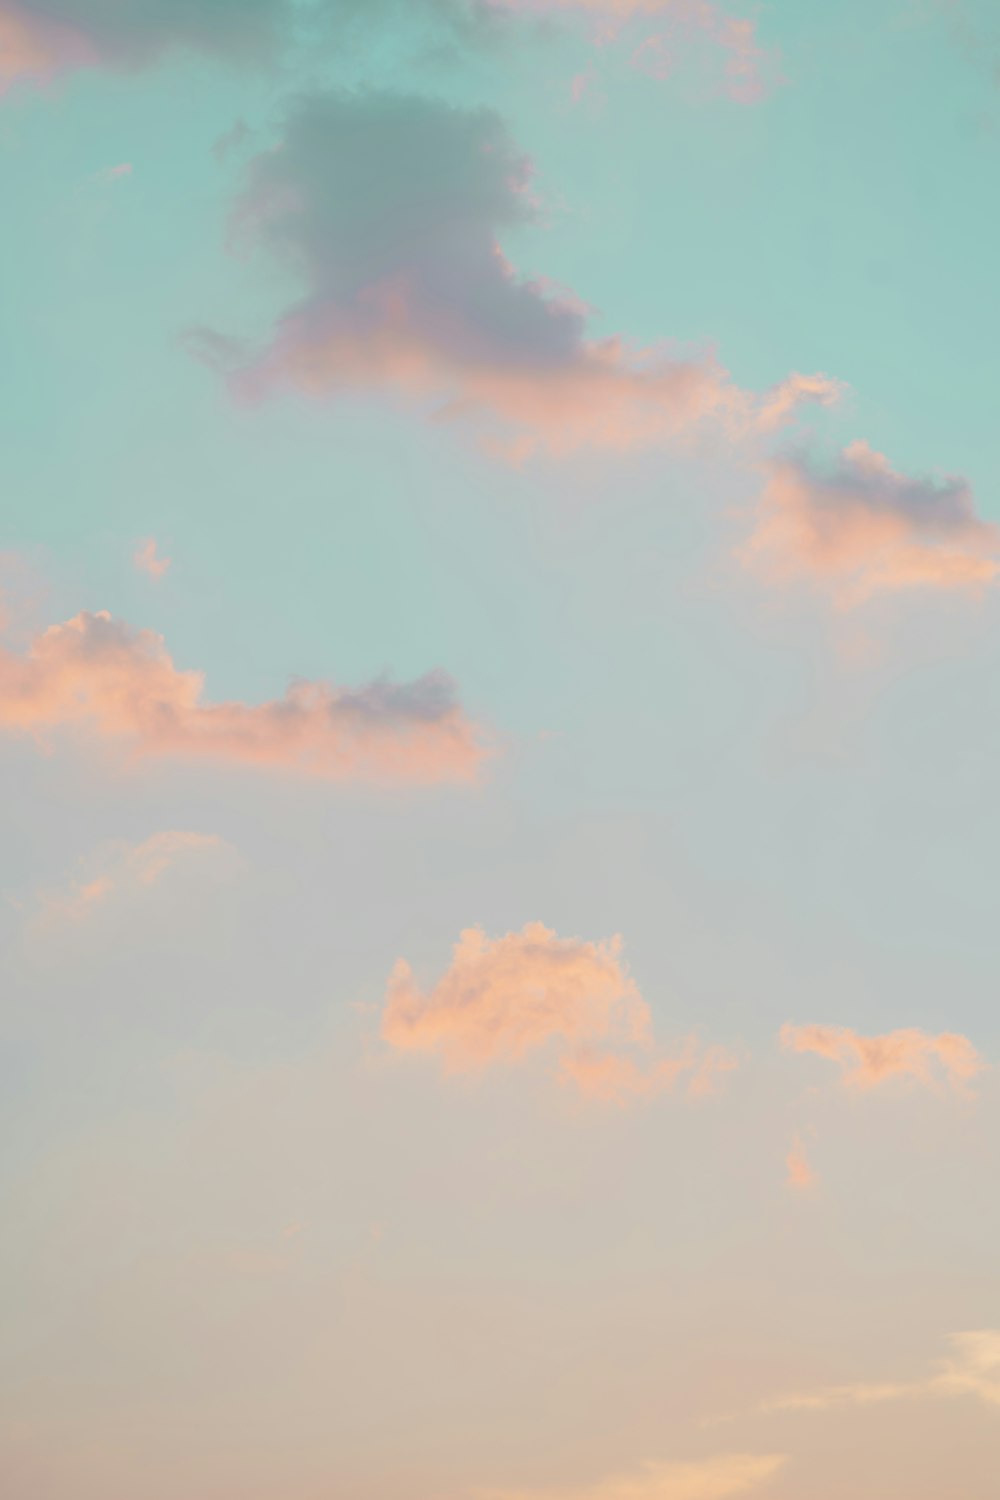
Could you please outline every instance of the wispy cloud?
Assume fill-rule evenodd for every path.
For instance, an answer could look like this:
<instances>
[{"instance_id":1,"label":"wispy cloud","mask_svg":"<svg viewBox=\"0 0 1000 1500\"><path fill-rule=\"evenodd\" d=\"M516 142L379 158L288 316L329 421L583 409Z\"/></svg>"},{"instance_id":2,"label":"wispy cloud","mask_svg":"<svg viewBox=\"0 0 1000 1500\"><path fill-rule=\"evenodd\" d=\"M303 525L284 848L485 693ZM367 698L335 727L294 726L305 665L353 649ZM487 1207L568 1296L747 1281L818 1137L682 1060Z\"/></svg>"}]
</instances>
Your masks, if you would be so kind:
<instances>
[{"instance_id":1,"label":"wispy cloud","mask_svg":"<svg viewBox=\"0 0 1000 1500\"><path fill-rule=\"evenodd\" d=\"M985 1062L967 1038L957 1033L943 1033L935 1036L918 1029L901 1029L887 1034L865 1037L846 1027L785 1024L780 1033L780 1042L785 1049L798 1053L813 1053L840 1064L842 1080L849 1088L870 1089L894 1078L908 1078L931 1087L941 1078L957 1089L985 1068Z\"/></svg>"},{"instance_id":2,"label":"wispy cloud","mask_svg":"<svg viewBox=\"0 0 1000 1500\"><path fill-rule=\"evenodd\" d=\"M660 79L671 76L683 56L700 43L715 51L722 63L721 92L740 103L757 102L781 80L776 52L761 45L754 20L730 13L708 0L484 0L487 8L513 15L553 18L587 24L595 41L603 46L616 42L632 47L631 61L636 68Z\"/></svg>"},{"instance_id":3,"label":"wispy cloud","mask_svg":"<svg viewBox=\"0 0 1000 1500\"><path fill-rule=\"evenodd\" d=\"M433 672L407 684L380 679L356 688L341 688L325 682L295 681L282 698L259 704L205 701L203 674L176 668L161 637L101 613L83 613L36 636L23 654L0 648L0 729L35 734L69 728L88 730L105 739L125 741L142 756L181 756L282 767L322 776L412 782L466 780L474 776L485 754L481 735L460 706L453 681L443 672Z\"/></svg>"},{"instance_id":4,"label":"wispy cloud","mask_svg":"<svg viewBox=\"0 0 1000 1500\"><path fill-rule=\"evenodd\" d=\"M769 1412L790 1411L823 1411L851 1405L869 1405L908 1399L972 1397L990 1406L1000 1407L1000 1330L987 1329L954 1334L950 1340L953 1354L939 1363L936 1373L926 1379L906 1382L860 1383L828 1387L813 1393L787 1395L767 1402L760 1410Z\"/></svg>"},{"instance_id":5,"label":"wispy cloud","mask_svg":"<svg viewBox=\"0 0 1000 1500\"><path fill-rule=\"evenodd\" d=\"M153 538L146 538L138 546L133 557L134 564L137 569L156 579L162 578L171 566L171 559L166 557L159 557L157 549L157 541Z\"/></svg>"},{"instance_id":6,"label":"wispy cloud","mask_svg":"<svg viewBox=\"0 0 1000 1500\"><path fill-rule=\"evenodd\" d=\"M81 873L62 885L43 888L35 901L35 922L47 927L54 919L80 922L118 897L145 890L155 885L173 868L207 856L233 853L225 841L217 836L188 831L170 830L156 833L134 846L120 841L106 846L87 860Z\"/></svg>"},{"instance_id":7,"label":"wispy cloud","mask_svg":"<svg viewBox=\"0 0 1000 1500\"><path fill-rule=\"evenodd\" d=\"M1000 528L979 518L970 486L963 478L912 478L893 469L886 458L862 441L849 445L828 469L804 452L772 460L753 535L739 553L743 563L778 581L805 577L829 588L838 603L846 607L860 604L875 594L913 588L981 590L1000 575Z\"/></svg>"},{"instance_id":8,"label":"wispy cloud","mask_svg":"<svg viewBox=\"0 0 1000 1500\"><path fill-rule=\"evenodd\" d=\"M419 988L409 964L400 959L391 975L382 1020L382 1037L399 1050L438 1052L449 1071L474 1071L496 1063L519 1061L531 1052L547 1048L557 1056L560 1075L590 1097L614 1102L671 1088L685 1074L691 1094L707 1093L718 1075L737 1066L734 1057L720 1049L705 1049L691 1036L668 1054L655 1046L649 1009L623 962L620 937L597 942L561 938L540 923L529 923L520 931L491 941L480 929L466 929L455 946L450 968L428 992Z\"/></svg>"},{"instance_id":9,"label":"wispy cloud","mask_svg":"<svg viewBox=\"0 0 1000 1500\"><path fill-rule=\"evenodd\" d=\"M575 297L517 273L501 249L501 235L539 219L530 166L494 113L393 96L344 94L308 97L295 107L275 148L256 157L233 223L236 240L263 245L302 277L306 297L281 318L269 347L256 358L240 359L236 344L206 329L190 336L211 364L229 361L234 390L254 399L283 384L319 398L357 389L388 392L449 418L472 418L488 442L515 459L542 449L556 455L587 447L626 450L689 436L711 422L735 438L785 422L803 402L831 402L841 388L828 377L793 374L762 396L739 389L709 351L682 351L665 341L639 347L618 336L596 339L587 335L588 312Z\"/></svg>"},{"instance_id":10,"label":"wispy cloud","mask_svg":"<svg viewBox=\"0 0 1000 1500\"><path fill-rule=\"evenodd\" d=\"M493 1489L477 1491L475 1500L726 1500L766 1486L787 1463L785 1455L755 1455L739 1454L721 1456L690 1463L651 1463L634 1473L612 1477L591 1485L525 1490Z\"/></svg>"},{"instance_id":11,"label":"wispy cloud","mask_svg":"<svg viewBox=\"0 0 1000 1500\"><path fill-rule=\"evenodd\" d=\"M809 1160L805 1147L800 1137L795 1136L786 1158L786 1181L788 1186L797 1191L808 1191L816 1186L818 1180Z\"/></svg>"},{"instance_id":12,"label":"wispy cloud","mask_svg":"<svg viewBox=\"0 0 1000 1500\"><path fill-rule=\"evenodd\" d=\"M133 172L133 164L129 162L123 162L104 168L96 174L96 181L104 183L110 183L130 177Z\"/></svg>"}]
</instances>

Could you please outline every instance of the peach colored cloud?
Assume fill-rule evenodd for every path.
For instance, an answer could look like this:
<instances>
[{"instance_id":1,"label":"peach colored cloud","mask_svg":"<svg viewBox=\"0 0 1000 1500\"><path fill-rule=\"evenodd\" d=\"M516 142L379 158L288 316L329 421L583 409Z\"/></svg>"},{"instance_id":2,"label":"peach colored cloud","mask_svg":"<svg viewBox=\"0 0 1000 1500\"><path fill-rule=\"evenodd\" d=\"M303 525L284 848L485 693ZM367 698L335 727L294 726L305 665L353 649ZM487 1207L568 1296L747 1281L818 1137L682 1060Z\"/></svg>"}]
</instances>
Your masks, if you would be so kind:
<instances>
[{"instance_id":1,"label":"peach colored cloud","mask_svg":"<svg viewBox=\"0 0 1000 1500\"><path fill-rule=\"evenodd\" d=\"M809 1161L805 1148L800 1138L796 1136L786 1158L787 1185L798 1191L807 1191L816 1186L817 1179Z\"/></svg>"},{"instance_id":2,"label":"peach colored cloud","mask_svg":"<svg viewBox=\"0 0 1000 1500\"><path fill-rule=\"evenodd\" d=\"M739 554L743 562L778 581L804 576L825 583L842 606L859 604L877 593L917 587L978 591L995 582L1000 571L1000 528L978 518L972 493L963 478L913 479L892 469L886 458L862 441L846 447L828 473L802 453L772 460L754 532Z\"/></svg>"},{"instance_id":3,"label":"peach colored cloud","mask_svg":"<svg viewBox=\"0 0 1000 1500\"><path fill-rule=\"evenodd\" d=\"M157 579L165 575L171 565L171 558L159 557L155 538L146 538L138 546L133 557L133 561L136 568Z\"/></svg>"},{"instance_id":4,"label":"peach colored cloud","mask_svg":"<svg viewBox=\"0 0 1000 1500\"><path fill-rule=\"evenodd\" d=\"M721 1456L690 1463L650 1463L634 1474L613 1477L592 1485L526 1490L493 1489L477 1492L476 1500L726 1500L767 1485L787 1463L785 1455L758 1455L738 1454Z\"/></svg>"},{"instance_id":5,"label":"peach colored cloud","mask_svg":"<svg viewBox=\"0 0 1000 1500\"><path fill-rule=\"evenodd\" d=\"M485 753L477 728L465 716L448 675L435 671L411 683L398 684L382 679L352 690L320 682L294 682L281 699L254 705L237 701L205 702L202 673L177 670L160 636L99 613L83 613L36 636L23 654L0 647L0 729L35 734L70 728L89 730L104 739L125 741L141 756L185 756L287 768L333 778L363 777L404 782L463 780L473 777Z\"/></svg>"},{"instance_id":6,"label":"peach colored cloud","mask_svg":"<svg viewBox=\"0 0 1000 1500\"><path fill-rule=\"evenodd\" d=\"M78 922L116 896L143 890L156 884L168 870L193 858L229 852L229 846L220 837L187 831L170 830L156 833L136 845L116 843L106 847L90 860L85 874L59 887L44 889L39 896L37 918L46 928L54 917Z\"/></svg>"},{"instance_id":7,"label":"peach colored cloud","mask_svg":"<svg viewBox=\"0 0 1000 1500\"><path fill-rule=\"evenodd\" d=\"M332 397L349 390L389 393L447 420L472 419L488 445L518 459L540 450L559 455L585 448L626 450L690 436L710 425L737 438L786 422L803 402L832 402L841 386L825 376L792 375L762 395L740 389L710 352L678 349L669 342L635 346L622 337L589 338L587 312L576 298L516 272L500 248L502 233L539 220L530 167L495 114L393 96L328 94L305 99L293 110L277 147L256 157L234 220L236 240L266 247L302 277L307 295L280 319L268 348L247 358L232 340L204 328L191 335L192 348L227 370L236 392L255 400L284 385L315 397Z\"/></svg>"},{"instance_id":8,"label":"peach colored cloud","mask_svg":"<svg viewBox=\"0 0 1000 1500\"><path fill-rule=\"evenodd\" d=\"M820 1025L787 1025L780 1032L781 1046L798 1053L813 1053L839 1063L844 1083L850 1087L865 1089L874 1087L894 1077L908 1077L931 1087L941 1074L952 1087L959 1088L987 1066L969 1040L960 1034L948 1033L933 1036L918 1029L903 1029L879 1036L865 1037L848 1028Z\"/></svg>"},{"instance_id":9,"label":"peach colored cloud","mask_svg":"<svg viewBox=\"0 0 1000 1500\"><path fill-rule=\"evenodd\" d=\"M954 1334L949 1341L953 1351L951 1356L939 1362L936 1373L927 1379L907 1382L862 1383L834 1386L812 1393L787 1395L765 1403L760 1409L767 1412L786 1411L822 1411L850 1405L871 1405L906 1399L971 1397L991 1406L1000 1407L1000 1329L984 1329Z\"/></svg>"},{"instance_id":10,"label":"peach colored cloud","mask_svg":"<svg viewBox=\"0 0 1000 1500\"><path fill-rule=\"evenodd\" d=\"M621 939L596 942L560 938L540 923L529 923L520 931L491 941L480 929L463 930L446 973L428 993L419 988L409 965L400 959L390 978L381 1025L383 1039L400 1050L438 1052L449 1071L471 1071L499 1062L521 1060L530 1052L551 1046L557 1057L559 1074L591 1098L614 1102L671 1088L681 1075L688 1075L689 1092L705 1093L717 1075L737 1065L722 1049L703 1049L693 1037L684 1040L674 1055L660 1054L653 1041L650 1012L621 958Z\"/></svg>"},{"instance_id":11,"label":"peach colored cloud","mask_svg":"<svg viewBox=\"0 0 1000 1500\"><path fill-rule=\"evenodd\" d=\"M130 70L149 65L174 49L206 52L225 58L264 56L276 43L281 22L288 18L285 0L204 0L200 6L162 4L160 0L129 0L123 4L106 5L99 0L0 0L0 95L19 81L42 87L61 74L99 66Z\"/></svg>"}]
</instances>

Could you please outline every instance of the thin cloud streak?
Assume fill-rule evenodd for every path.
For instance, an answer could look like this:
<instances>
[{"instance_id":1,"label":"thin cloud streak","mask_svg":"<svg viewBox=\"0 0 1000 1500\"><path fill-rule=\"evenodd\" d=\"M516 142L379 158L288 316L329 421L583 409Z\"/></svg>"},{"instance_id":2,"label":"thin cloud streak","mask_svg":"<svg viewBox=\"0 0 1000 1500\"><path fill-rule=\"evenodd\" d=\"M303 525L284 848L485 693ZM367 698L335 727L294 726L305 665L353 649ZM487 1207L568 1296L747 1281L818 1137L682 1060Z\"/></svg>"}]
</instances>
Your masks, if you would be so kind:
<instances>
[{"instance_id":1,"label":"thin cloud streak","mask_svg":"<svg viewBox=\"0 0 1000 1500\"><path fill-rule=\"evenodd\" d=\"M849 1384L829 1387L814 1393L792 1394L769 1401L759 1408L762 1412L794 1412L823 1411L854 1405L866 1406L901 1400L970 1397L992 1407L1000 1407L1000 1329L984 1329L955 1334L950 1337L952 1355L940 1362L938 1373L923 1381Z\"/></svg>"},{"instance_id":2,"label":"thin cloud streak","mask_svg":"<svg viewBox=\"0 0 1000 1500\"><path fill-rule=\"evenodd\" d=\"M477 1491L473 1500L726 1500L766 1486L785 1466L787 1459L785 1455L755 1455L740 1454L722 1456L692 1463L650 1463L635 1473L610 1478L589 1486L524 1490L494 1489Z\"/></svg>"},{"instance_id":3,"label":"thin cloud streak","mask_svg":"<svg viewBox=\"0 0 1000 1500\"><path fill-rule=\"evenodd\" d=\"M217 836L182 830L169 830L155 833L136 845L116 843L89 860L84 874L62 885L43 889L35 901L35 924L48 928L55 919L79 924L118 896L151 889L171 870L192 860L233 852L226 841Z\"/></svg>"}]
</instances>

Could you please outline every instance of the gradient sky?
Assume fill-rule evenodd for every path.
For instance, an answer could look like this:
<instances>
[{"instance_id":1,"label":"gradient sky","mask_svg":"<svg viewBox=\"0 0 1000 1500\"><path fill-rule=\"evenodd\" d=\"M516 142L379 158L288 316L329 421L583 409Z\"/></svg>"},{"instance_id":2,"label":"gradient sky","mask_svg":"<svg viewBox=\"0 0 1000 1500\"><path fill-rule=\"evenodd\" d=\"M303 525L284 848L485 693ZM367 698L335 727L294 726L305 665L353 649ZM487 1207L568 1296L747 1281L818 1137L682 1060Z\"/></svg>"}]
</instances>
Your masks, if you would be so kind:
<instances>
[{"instance_id":1,"label":"gradient sky","mask_svg":"<svg viewBox=\"0 0 1000 1500\"><path fill-rule=\"evenodd\" d=\"M984 0L0 0L2 530L0 534L0 1067L3 1327L0 1355L0 1490L23 1500L995 1500L1000 1446L1000 1116L996 917L1000 888L1000 465L996 405L1000 15Z\"/></svg>"}]
</instances>

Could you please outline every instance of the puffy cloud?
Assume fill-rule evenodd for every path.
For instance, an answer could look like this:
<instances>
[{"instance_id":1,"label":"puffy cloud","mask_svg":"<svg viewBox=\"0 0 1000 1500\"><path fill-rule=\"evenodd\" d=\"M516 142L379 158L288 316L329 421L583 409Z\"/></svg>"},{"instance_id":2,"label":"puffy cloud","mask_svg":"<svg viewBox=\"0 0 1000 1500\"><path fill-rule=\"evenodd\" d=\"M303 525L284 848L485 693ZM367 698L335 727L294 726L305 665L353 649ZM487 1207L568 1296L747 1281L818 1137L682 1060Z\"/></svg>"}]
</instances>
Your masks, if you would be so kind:
<instances>
[{"instance_id":1,"label":"puffy cloud","mask_svg":"<svg viewBox=\"0 0 1000 1500\"><path fill-rule=\"evenodd\" d=\"M706 1093L715 1077L737 1065L723 1049L703 1049L694 1037L685 1039L673 1055L661 1054L654 1044L649 1010L621 958L621 939L593 942L561 938L540 923L530 923L518 932L491 941L479 928L463 931L454 949L451 967L429 992L421 991L407 962L399 960L390 978L382 1022L382 1037L397 1049L440 1053L449 1071L477 1070L501 1061L519 1061L530 1052L550 1046L559 1058L559 1073L590 1098L614 1101L671 1088L681 1075L688 1075L689 1092Z\"/></svg>"},{"instance_id":2,"label":"puffy cloud","mask_svg":"<svg viewBox=\"0 0 1000 1500\"><path fill-rule=\"evenodd\" d=\"M281 24L289 12L288 0L129 0L124 4L117 0L0 0L0 93L18 80L41 84L64 72L101 66L127 70L142 68L174 50L200 51L231 58L252 58L265 55L276 42Z\"/></svg>"},{"instance_id":3,"label":"puffy cloud","mask_svg":"<svg viewBox=\"0 0 1000 1500\"><path fill-rule=\"evenodd\" d=\"M953 1354L939 1363L936 1374L925 1380L888 1383L862 1383L833 1386L811 1394L792 1394L767 1402L762 1409L766 1411L821 1411L849 1405L871 1405L904 1399L971 1397L991 1406L1000 1406L1000 1330L989 1329L958 1333L949 1338Z\"/></svg>"},{"instance_id":4,"label":"puffy cloud","mask_svg":"<svg viewBox=\"0 0 1000 1500\"><path fill-rule=\"evenodd\" d=\"M158 556L157 545L155 538L147 538L140 543L134 554L133 561L137 569L146 573L150 576L157 579L163 576L171 565L171 559Z\"/></svg>"},{"instance_id":5,"label":"puffy cloud","mask_svg":"<svg viewBox=\"0 0 1000 1500\"><path fill-rule=\"evenodd\" d=\"M772 461L754 534L740 553L745 564L762 568L777 580L803 576L824 581L843 605L854 605L879 592L918 587L976 590L993 583L1000 572L1000 528L978 518L969 484L959 477L913 479L894 470L883 455L859 440L846 448L827 472L805 453L787 455Z\"/></svg>"},{"instance_id":6,"label":"puffy cloud","mask_svg":"<svg viewBox=\"0 0 1000 1500\"><path fill-rule=\"evenodd\" d=\"M761 397L740 390L710 354L680 352L665 343L635 348L619 337L588 338L587 312L573 296L517 274L500 248L500 236L538 220L530 168L494 113L376 94L315 96L301 101L289 116L280 143L251 162L249 184L234 217L234 239L263 245L292 267L308 286L308 296L281 319L269 346L256 358L242 358L233 342L205 329L191 336L209 362L230 364L234 389L253 399L283 384L315 396L333 396L348 389L387 390L448 417L474 416L510 455L523 456L541 448L558 454L583 447L627 449L687 434L711 419L738 435L783 421L802 401L833 401L840 388L825 376L793 376Z\"/></svg>"},{"instance_id":7,"label":"puffy cloud","mask_svg":"<svg viewBox=\"0 0 1000 1500\"><path fill-rule=\"evenodd\" d=\"M908 1077L931 1087L940 1073L954 1087L959 1087L984 1069L985 1063L968 1039L960 1034L948 1033L933 1036L918 1029L902 1029L879 1036L865 1037L848 1028L819 1025L788 1025L780 1031L781 1044L787 1049L799 1053L813 1053L839 1063L845 1085L858 1088L872 1088L894 1077Z\"/></svg>"},{"instance_id":8,"label":"puffy cloud","mask_svg":"<svg viewBox=\"0 0 1000 1500\"><path fill-rule=\"evenodd\" d=\"M477 1500L723 1500L746 1493L768 1483L788 1462L784 1455L726 1455L698 1462L677 1464L670 1463L648 1464L639 1473L611 1478L590 1486L539 1490L492 1490L478 1492Z\"/></svg>"},{"instance_id":9,"label":"puffy cloud","mask_svg":"<svg viewBox=\"0 0 1000 1500\"><path fill-rule=\"evenodd\" d=\"M638 38L632 57L633 66L655 77L666 77L674 71L679 52L702 40L718 51L724 62L723 91L738 102L754 102L766 95L777 76L776 57L759 43L754 21L730 14L708 0L485 0L487 8L501 13L582 20L592 23L596 40L603 44L629 36L636 23L651 22L659 28Z\"/></svg>"},{"instance_id":10,"label":"puffy cloud","mask_svg":"<svg viewBox=\"0 0 1000 1500\"><path fill-rule=\"evenodd\" d=\"M443 672L432 672L413 682L399 684L381 679L352 690L321 682L294 682L281 699L254 705L238 701L204 702L202 673L177 670L159 635L132 627L102 612L83 613L36 636L23 654L0 648L0 728L37 734L66 727L89 728L102 737L125 740L139 755L196 757L290 768L332 778L363 777L409 782L469 779L485 754L477 733L459 704L452 680Z\"/></svg>"},{"instance_id":11,"label":"puffy cloud","mask_svg":"<svg viewBox=\"0 0 1000 1500\"><path fill-rule=\"evenodd\" d=\"M84 874L62 886L44 890L39 897L37 917L46 925L54 918L82 921L91 913L116 897L142 891L154 885L170 870L191 860L231 852L225 841L216 836L187 831L162 831L137 844L116 843L105 848L89 861Z\"/></svg>"}]
</instances>

